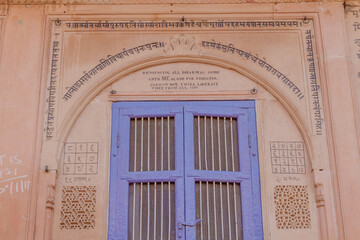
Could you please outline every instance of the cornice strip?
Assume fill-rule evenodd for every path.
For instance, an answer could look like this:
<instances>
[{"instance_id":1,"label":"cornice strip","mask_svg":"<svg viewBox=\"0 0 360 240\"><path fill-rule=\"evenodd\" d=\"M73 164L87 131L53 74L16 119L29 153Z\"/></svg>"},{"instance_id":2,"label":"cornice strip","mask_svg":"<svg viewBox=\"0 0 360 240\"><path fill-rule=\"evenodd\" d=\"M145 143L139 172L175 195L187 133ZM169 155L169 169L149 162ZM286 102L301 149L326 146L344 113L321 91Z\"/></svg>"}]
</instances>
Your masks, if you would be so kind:
<instances>
[{"instance_id":1,"label":"cornice strip","mask_svg":"<svg viewBox=\"0 0 360 240\"><path fill-rule=\"evenodd\" d=\"M0 0L0 5L113 5L138 5L140 4L144 5L149 4L230 4L253 3L295 3L318 2L337 2L344 3L348 6L360 6L360 0Z\"/></svg>"},{"instance_id":2,"label":"cornice strip","mask_svg":"<svg viewBox=\"0 0 360 240\"><path fill-rule=\"evenodd\" d=\"M134 0L0 0L0 4L5 5L20 5L24 4L31 5L56 4L77 5L108 5L115 4L119 5L148 4L227 4L250 3L290 3L313 2L344 2L344 0L282 0L194 0ZM345 2L353 5L360 4L360 0L350 0Z\"/></svg>"}]
</instances>

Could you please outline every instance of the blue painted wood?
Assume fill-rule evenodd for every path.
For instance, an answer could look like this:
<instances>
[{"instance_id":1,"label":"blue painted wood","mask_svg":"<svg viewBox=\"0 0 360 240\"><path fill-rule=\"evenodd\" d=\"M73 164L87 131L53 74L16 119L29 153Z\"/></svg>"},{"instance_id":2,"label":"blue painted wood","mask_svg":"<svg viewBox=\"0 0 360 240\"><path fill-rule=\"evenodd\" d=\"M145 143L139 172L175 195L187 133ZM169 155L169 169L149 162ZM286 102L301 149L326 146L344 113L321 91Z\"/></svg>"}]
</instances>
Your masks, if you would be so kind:
<instances>
[{"instance_id":1,"label":"blue painted wood","mask_svg":"<svg viewBox=\"0 0 360 240\"><path fill-rule=\"evenodd\" d=\"M252 198L251 179L244 181L240 184L241 198L241 207L243 234L243 240L253 240L254 238L252 228L253 228L252 207ZM245 172L251 175L250 159L249 144L249 129L248 114L242 116L237 119L238 129L238 142L239 156L240 172Z\"/></svg>"},{"instance_id":2,"label":"blue painted wood","mask_svg":"<svg viewBox=\"0 0 360 240\"><path fill-rule=\"evenodd\" d=\"M126 180L129 182L154 182L169 181L173 181L177 179L178 178L184 178L183 173L179 173L179 171L150 171L146 172L128 172L125 174L120 176L118 180Z\"/></svg>"},{"instance_id":3,"label":"blue painted wood","mask_svg":"<svg viewBox=\"0 0 360 240\"><path fill-rule=\"evenodd\" d=\"M109 195L109 199L108 230L108 240L115 240L118 233L116 225L116 217L117 215L115 210L117 209L117 193L118 195L117 187L117 183L116 179L118 175L117 170L117 163L116 159L118 154L117 141L118 125L113 123L118 123L119 109L113 105L112 110L112 120L113 126L112 124L111 143L110 166L110 174Z\"/></svg>"},{"instance_id":4,"label":"blue painted wood","mask_svg":"<svg viewBox=\"0 0 360 240\"><path fill-rule=\"evenodd\" d=\"M195 181L240 182L243 234L244 240L263 240L260 187L259 166L258 160L256 130L255 101L223 101L219 102L203 101L199 102L189 101L186 102L119 102L113 104L111 153L110 174L109 230L108 239L127 239L128 229L128 194L129 182L139 182L170 181L175 182L176 223L196 221ZM130 117L169 116L175 116L175 171L149 172L129 172L129 147ZM239 156L240 172L211 171L199 170L194 170L194 134L193 115L203 116L237 117L239 142ZM189 240L196 239L196 227L185 227L180 224L176 229L177 239L185 239ZM117 133L120 133L120 147L117 146Z\"/></svg>"},{"instance_id":5,"label":"blue painted wood","mask_svg":"<svg viewBox=\"0 0 360 240\"><path fill-rule=\"evenodd\" d=\"M250 174L249 173L237 172L215 171L197 170L195 170L186 174L186 176L191 177L192 177L197 181L211 181L224 182L228 181L235 182L240 182L244 180L250 180L251 178Z\"/></svg>"},{"instance_id":6,"label":"blue painted wood","mask_svg":"<svg viewBox=\"0 0 360 240\"><path fill-rule=\"evenodd\" d=\"M195 103L191 106L185 106L184 111L185 141L184 139L185 149L185 162L186 166L185 171L185 187L187 193L185 197L186 205L186 220L189 222L195 222L196 215L195 202L196 204L195 193L195 181L198 180L206 181L237 182L241 182L240 186L241 190L241 200L243 224L243 234L244 240L250 240L254 239L253 230L253 225L252 208L253 210L252 192L250 161L249 143L248 139L249 133L249 120L248 113L249 109L243 109L232 106L231 107L208 105L197 106ZM194 116L232 117L237 119L238 135L238 141L240 172L235 172L195 170L194 147ZM196 239L196 227L186 227L186 235L187 239Z\"/></svg>"},{"instance_id":7,"label":"blue painted wood","mask_svg":"<svg viewBox=\"0 0 360 240\"><path fill-rule=\"evenodd\" d=\"M194 177L189 176L188 174L194 172L195 163L194 162L194 120L193 113L187 110L188 106L185 106L184 111L184 145L185 157L184 161L185 165L185 173L184 171L185 179L185 190L186 188L185 197L185 214L186 222L194 223L196 219L196 209L195 186L195 181ZM186 226L186 239L196 239L196 226L192 227Z\"/></svg>"},{"instance_id":8,"label":"blue painted wood","mask_svg":"<svg viewBox=\"0 0 360 240\"><path fill-rule=\"evenodd\" d=\"M182 107L161 107L157 106L153 107L150 106L146 108L140 106L133 108L119 108L118 104L113 104L112 131L112 150L110 178L110 192L109 215L109 239L128 239L128 201L129 183L138 182L175 182L176 187L175 191L176 217L176 221L184 221L184 198L183 155L183 111ZM130 127L130 122L131 118L151 117L156 117L173 116L175 120L175 171L169 171L129 172Z\"/></svg>"},{"instance_id":9,"label":"blue painted wood","mask_svg":"<svg viewBox=\"0 0 360 240\"><path fill-rule=\"evenodd\" d=\"M113 106L117 108L123 109L135 108L162 107L167 106L172 107L176 106L180 107L189 106L205 106L224 107L234 107L240 109L245 109L254 108L255 106L254 101L250 100L248 101L184 101L178 102L174 101L158 101L138 102L134 101L132 102L119 102L113 103Z\"/></svg>"},{"instance_id":10,"label":"blue painted wood","mask_svg":"<svg viewBox=\"0 0 360 240\"><path fill-rule=\"evenodd\" d=\"M262 212L261 195L261 189L259 160L257 138L256 116L256 112L254 108L249 109L249 130L251 138L250 137L251 147L250 151L252 178L253 200L253 204L254 234L254 240L264 240L263 235L264 237L263 230Z\"/></svg>"}]
</instances>

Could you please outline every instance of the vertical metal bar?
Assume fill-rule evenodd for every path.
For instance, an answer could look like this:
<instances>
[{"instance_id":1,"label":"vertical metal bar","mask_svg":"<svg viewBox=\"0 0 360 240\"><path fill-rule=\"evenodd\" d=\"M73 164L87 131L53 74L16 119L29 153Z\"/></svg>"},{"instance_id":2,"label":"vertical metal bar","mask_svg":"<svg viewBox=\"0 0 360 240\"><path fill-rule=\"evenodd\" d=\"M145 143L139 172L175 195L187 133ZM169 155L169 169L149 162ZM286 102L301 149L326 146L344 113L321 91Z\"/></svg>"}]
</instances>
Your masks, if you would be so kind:
<instances>
[{"instance_id":1,"label":"vertical metal bar","mask_svg":"<svg viewBox=\"0 0 360 240\"><path fill-rule=\"evenodd\" d=\"M213 199L214 203L213 207L214 217L214 221L215 239L217 240L217 227L216 204L216 194L215 181L213 181ZM214 151L214 145L213 122L213 118L211 115L210 119L210 123L211 123L210 127L211 133L211 143L212 161L212 170L215 170L215 166Z\"/></svg>"},{"instance_id":2,"label":"vertical metal bar","mask_svg":"<svg viewBox=\"0 0 360 240\"><path fill-rule=\"evenodd\" d=\"M198 134L198 145L199 157L198 162L199 160L199 170L202 170L201 161L201 149L200 134L201 134L200 129L200 116L197 116L198 128L197 127L198 132L197 130Z\"/></svg>"},{"instance_id":3,"label":"vertical metal bar","mask_svg":"<svg viewBox=\"0 0 360 240\"><path fill-rule=\"evenodd\" d=\"M202 170L201 161L201 144L200 121L200 116L198 116L198 142L199 160L199 169ZM200 194L199 198L200 204L200 219L203 219L202 212L202 181L200 181L199 184L199 190ZM200 225L201 239L204 239L203 232L203 223L201 220Z\"/></svg>"},{"instance_id":4,"label":"vertical metal bar","mask_svg":"<svg viewBox=\"0 0 360 240\"><path fill-rule=\"evenodd\" d=\"M168 232L168 239L170 240L171 238L171 186L169 181L168 184L168 213L169 217ZM167 123L168 139L168 168L169 172L171 170L170 165L170 119L168 115L167 119Z\"/></svg>"},{"instance_id":5,"label":"vertical metal bar","mask_svg":"<svg viewBox=\"0 0 360 240\"><path fill-rule=\"evenodd\" d=\"M144 118L141 118L141 140L140 145L141 149L140 150L141 154L140 155L140 170L142 173L143 169L144 161L143 157L144 151Z\"/></svg>"},{"instance_id":6,"label":"vertical metal bar","mask_svg":"<svg viewBox=\"0 0 360 240\"><path fill-rule=\"evenodd\" d=\"M140 165L141 163L140 172L144 171L143 170L143 166L144 158L143 160L144 147L144 143L143 145L144 139L144 118L141 118L141 148L140 150L141 152L140 160L141 159ZM139 222L140 226L139 225L140 229L139 234L140 239L142 239L142 217L143 211L142 207L143 197L143 182L141 182L140 185L140 224Z\"/></svg>"},{"instance_id":7,"label":"vertical metal bar","mask_svg":"<svg viewBox=\"0 0 360 240\"><path fill-rule=\"evenodd\" d=\"M215 170L215 165L213 164L215 164L214 160L215 162L214 155L214 143L213 128L213 117L211 117L210 120L211 126L210 124L211 136L211 145L212 161L212 170Z\"/></svg>"},{"instance_id":8,"label":"vertical metal bar","mask_svg":"<svg viewBox=\"0 0 360 240\"><path fill-rule=\"evenodd\" d=\"M168 141L168 157L167 155L168 159L168 170L171 170L170 165L170 119L171 118L167 117L167 133L168 137L167 135Z\"/></svg>"},{"instance_id":9,"label":"vertical metal bar","mask_svg":"<svg viewBox=\"0 0 360 240\"><path fill-rule=\"evenodd\" d=\"M147 221L147 240L151 239L150 238L150 184L148 181L147 186L148 199L147 214L148 212ZM150 171L150 118L148 117L148 138L147 144L148 142L147 151L148 156L147 161L147 166L148 164L147 170Z\"/></svg>"},{"instance_id":10,"label":"vertical metal bar","mask_svg":"<svg viewBox=\"0 0 360 240\"><path fill-rule=\"evenodd\" d=\"M233 134L233 120L231 116L230 120L231 136L231 146L232 164L232 170L235 171L234 156L234 151ZM236 239L238 239L238 224L236 215L237 211L236 196L236 187L234 183L232 183L234 192L234 200L235 222L235 229Z\"/></svg>"},{"instance_id":11,"label":"vertical metal bar","mask_svg":"<svg viewBox=\"0 0 360 240\"><path fill-rule=\"evenodd\" d=\"M220 207L221 213L220 217L221 221L221 234L223 240L224 238L224 222L223 218L224 216L223 209L222 192L222 184L220 181ZM218 144L218 148L219 166L219 171L221 171L222 170L221 165L221 152L220 135L220 120L218 116L217 119L217 126Z\"/></svg>"},{"instance_id":12,"label":"vertical metal bar","mask_svg":"<svg viewBox=\"0 0 360 240\"><path fill-rule=\"evenodd\" d=\"M135 239L135 213L136 195L136 183L133 183L134 187L133 196L133 215L132 232L133 240ZM137 151L136 147L137 139L137 118L135 118L135 129L134 146L134 171L136 171L136 156Z\"/></svg>"},{"instance_id":13,"label":"vertical metal bar","mask_svg":"<svg viewBox=\"0 0 360 240\"><path fill-rule=\"evenodd\" d=\"M163 127L164 121L162 120L164 120L162 116L161 118L161 171L165 170L164 169L163 167L164 161L164 131Z\"/></svg>"},{"instance_id":14,"label":"vertical metal bar","mask_svg":"<svg viewBox=\"0 0 360 240\"><path fill-rule=\"evenodd\" d=\"M137 153L137 118L135 118L135 128L134 133L135 131L134 135L135 133L134 142L134 172L136 171L136 167Z\"/></svg>"},{"instance_id":15,"label":"vertical metal bar","mask_svg":"<svg viewBox=\"0 0 360 240\"><path fill-rule=\"evenodd\" d=\"M227 138L226 123L226 117L224 117L224 138L225 154L225 171L226 171L230 170L228 168L228 162L227 147Z\"/></svg>"},{"instance_id":16,"label":"vertical metal bar","mask_svg":"<svg viewBox=\"0 0 360 240\"><path fill-rule=\"evenodd\" d=\"M220 146L221 148L220 137L220 124L219 117L217 117L217 130L218 146L218 151L219 165L219 169L217 170L222 171L221 164L221 150Z\"/></svg>"},{"instance_id":17,"label":"vertical metal bar","mask_svg":"<svg viewBox=\"0 0 360 240\"><path fill-rule=\"evenodd\" d=\"M214 204L213 208L214 212L214 224L215 236L215 240L217 240L217 221L216 206L216 194L215 181L213 181L213 198Z\"/></svg>"},{"instance_id":18,"label":"vertical metal bar","mask_svg":"<svg viewBox=\"0 0 360 240\"><path fill-rule=\"evenodd\" d=\"M232 171L235 171L234 152L234 146L233 131L233 120L231 116L230 120L230 124L231 136L231 154L232 158L231 156L232 160Z\"/></svg>"},{"instance_id":19,"label":"vertical metal bar","mask_svg":"<svg viewBox=\"0 0 360 240\"><path fill-rule=\"evenodd\" d=\"M206 116L204 116L204 154L205 166L205 170L208 170L207 153L207 127Z\"/></svg>"},{"instance_id":20,"label":"vertical metal bar","mask_svg":"<svg viewBox=\"0 0 360 240\"><path fill-rule=\"evenodd\" d=\"M155 116L154 121L154 171L157 171L157 119Z\"/></svg>"},{"instance_id":21,"label":"vertical metal bar","mask_svg":"<svg viewBox=\"0 0 360 240\"><path fill-rule=\"evenodd\" d=\"M229 182L227 182L227 196L228 214L228 223L229 235L229 239L232 239L231 222L230 202L230 193ZM227 139L226 122L226 117L224 117L224 137L225 155L225 170L227 171L229 170L228 165L227 145Z\"/></svg>"},{"instance_id":22,"label":"vertical metal bar","mask_svg":"<svg viewBox=\"0 0 360 240\"><path fill-rule=\"evenodd\" d=\"M210 230L210 218L209 213L210 215L209 195L209 190L208 181L206 181L206 192L207 200L206 198L207 206L207 232L208 238L209 240L211 235ZM208 170L207 155L207 120L205 115L204 117L204 152L205 166L205 170Z\"/></svg>"},{"instance_id":23,"label":"vertical metal bar","mask_svg":"<svg viewBox=\"0 0 360 240\"><path fill-rule=\"evenodd\" d=\"M210 212L209 199L209 192L208 181L206 181L206 185L207 197L207 226L208 224L207 228L208 232L207 230L208 234L208 238L209 240L211 235L210 232L210 215L209 217Z\"/></svg>"},{"instance_id":24,"label":"vertical metal bar","mask_svg":"<svg viewBox=\"0 0 360 240\"><path fill-rule=\"evenodd\" d=\"M138 239L142 239L142 213L143 209L142 211L143 194L143 184L141 181L140 186L140 218L139 216L140 220L139 219L140 223L140 228L139 232L140 238Z\"/></svg>"},{"instance_id":25,"label":"vertical metal bar","mask_svg":"<svg viewBox=\"0 0 360 240\"><path fill-rule=\"evenodd\" d=\"M154 149L155 147L154 156L154 170L157 171L157 119L155 116L154 123ZM156 194L157 188L157 184L155 181L154 186L154 230L153 239L156 239L156 229L157 223L156 225L157 213L157 199Z\"/></svg>"},{"instance_id":26,"label":"vertical metal bar","mask_svg":"<svg viewBox=\"0 0 360 240\"><path fill-rule=\"evenodd\" d=\"M164 155L164 119L165 118L161 117L161 171L163 171ZM164 198L163 193L164 193L163 186L163 182L161 182L161 220L160 225L161 229L160 234L161 232L161 240L163 239L163 219L164 215L163 210L163 206L164 202L163 201Z\"/></svg>"},{"instance_id":27,"label":"vertical metal bar","mask_svg":"<svg viewBox=\"0 0 360 240\"><path fill-rule=\"evenodd\" d=\"M148 134L147 143L148 143L147 150L147 156L148 154L147 161L147 171L150 171L150 119L148 116Z\"/></svg>"},{"instance_id":28,"label":"vertical metal bar","mask_svg":"<svg viewBox=\"0 0 360 240\"><path fill-rule=\"evenodd\" d=\"M236 239L238 239L238 223L236 214L237 212L236 196L236 185L235 183L231 183L233 184L234 192L234 208L235 216L234 214L235 218L235 229Z\"/></svg>"}]
</instances>

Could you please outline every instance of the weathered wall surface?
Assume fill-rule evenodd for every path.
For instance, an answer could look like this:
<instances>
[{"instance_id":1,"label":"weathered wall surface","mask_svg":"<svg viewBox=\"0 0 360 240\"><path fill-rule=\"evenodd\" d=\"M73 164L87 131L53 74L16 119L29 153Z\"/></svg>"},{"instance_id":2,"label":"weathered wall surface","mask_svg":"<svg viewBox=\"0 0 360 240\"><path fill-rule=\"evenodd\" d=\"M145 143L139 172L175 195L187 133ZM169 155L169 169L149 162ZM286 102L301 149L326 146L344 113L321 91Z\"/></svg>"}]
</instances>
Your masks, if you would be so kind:
<instances>
[{"instance_id":1,"label":"weathered wall surface","mask_svg":"<svg viewBox=\"0 0 360 240\"><path fill-rule=\"evenodd\" d=\"M36 194L33 190L33 184L37 176L33 176L33 169L39 167L36 158L38 149L36 137L38 133L37 123L42 111L39 107L40 87L44 29L44 20L43 7L32 7L18 6L3 11L1 38L1 61L0 70L1 74L0 103L0 127L1 131L0 138L0 210L1 214L0 223L1 238L8 239L23 239L27 236L26 227L34 218L34 209L31 209L31 200L35 200Z\"/></svg>"},{"instance_id":2,"label":"weathered wall surface","mask_svg":"<svg viewBox=\"0 0 360 240\"><path fill-rule=\"evenodd\" d=\"M356 106L353 85L357 89L357 56L358 8L352 8L347 13L347 26L353 83L350 75L347 56L343 7L341 3L298 4L224 5L161 5L141 8L137 6L100 6L96 9L88 6L42 6L14 5L1 7L0 112L0 216L0 232L3 239L107 239L108 190L110 153L111 102L130 100L232 100L257 99L258 135L265 239L350 239L357 239L360 214L355 196L359 196L359 155L354 110ZM283 192L290 188L304 193L307 213L295 223L305 226L294 229L277 215L283 206L277 205L273 198L284 198ZM79 191L85 192L88 203L79 207L94 214L84 226L79 219L74 229L67 223L73 216L64 214L71 201L65 206L63 202L79 195ZM300 160L292 164L292 158L284 155L284 148L290 148L299 147ZM187 69L203 69L202 80L183 72ZM73 158L76 154L85 158L78 161ZM255 86L257 94L250 93Z\"/></svg>"},{"instance_id":3,"label":"weathered wall surface","mask_svg":"<svg viewBox=\"0 0 360 240\"><path fill-rule=\"evenodd\" d=\"M351 6L346 8L345 16L347 36L348 36L348 52L351 71L353 88L354 94L354 99L356 106L357 115L360 116L360 110L359 106L360 101L360 97L359 93L360 89L360 5L356 6ZM360 120L358 116L358 123Z\"/></svg>"}]
</instances>

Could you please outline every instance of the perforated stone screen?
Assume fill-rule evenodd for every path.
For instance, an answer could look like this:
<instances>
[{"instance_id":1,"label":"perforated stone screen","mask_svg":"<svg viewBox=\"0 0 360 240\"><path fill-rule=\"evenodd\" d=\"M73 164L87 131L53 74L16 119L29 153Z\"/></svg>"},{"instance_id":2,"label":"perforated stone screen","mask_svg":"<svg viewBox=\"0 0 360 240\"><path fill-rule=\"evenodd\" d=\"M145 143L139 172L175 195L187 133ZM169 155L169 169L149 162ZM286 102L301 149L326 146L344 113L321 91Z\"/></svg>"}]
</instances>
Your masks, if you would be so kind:
<instances>
[{"instance_id":1,"label":"perforated stone screen","mask_svg":"<svg viewBox=\"0 0 360 240\"><path fill-rule=\"evenodd\" d=\"M95 217L96 195L96 186L64 186L62 189L61 214L60 225L60 229L95 229Z\"/></svg>"},{"instance_id":2,"label":"perforated stone screen","mask_svg":"<svg viewBox=\"0 0 360 240\"><path fill-rule=\"evenodd\" d=\"M277 227L280 229L306 229L311 228L311 221L309 203L309 196L307 186L299 185L279 185L275 187L274 196L275 212Z\"/></svg>"}]
</instances>

